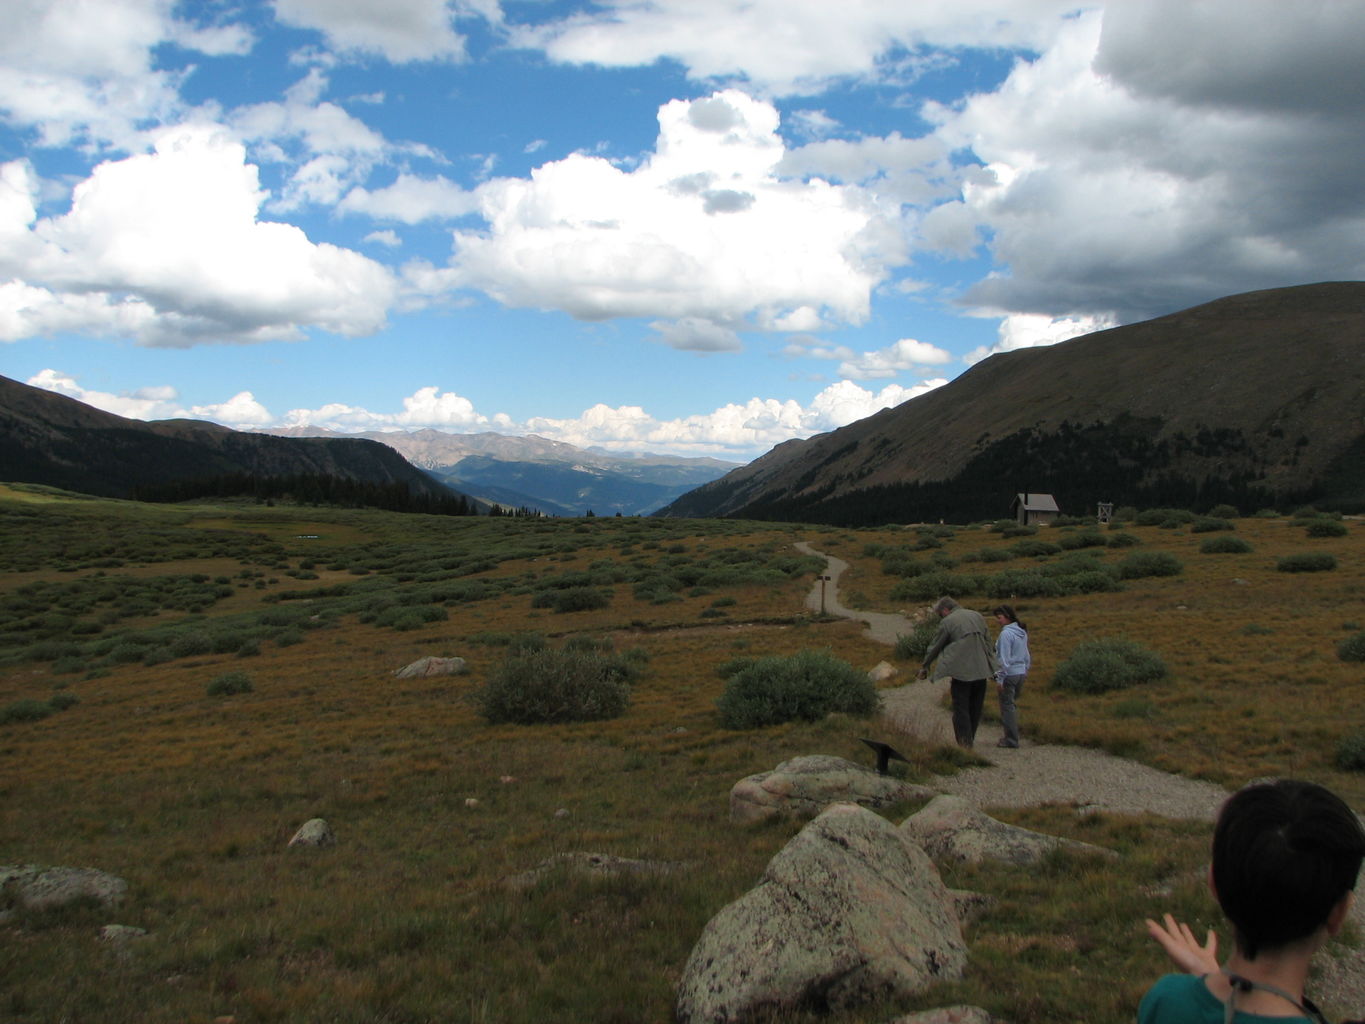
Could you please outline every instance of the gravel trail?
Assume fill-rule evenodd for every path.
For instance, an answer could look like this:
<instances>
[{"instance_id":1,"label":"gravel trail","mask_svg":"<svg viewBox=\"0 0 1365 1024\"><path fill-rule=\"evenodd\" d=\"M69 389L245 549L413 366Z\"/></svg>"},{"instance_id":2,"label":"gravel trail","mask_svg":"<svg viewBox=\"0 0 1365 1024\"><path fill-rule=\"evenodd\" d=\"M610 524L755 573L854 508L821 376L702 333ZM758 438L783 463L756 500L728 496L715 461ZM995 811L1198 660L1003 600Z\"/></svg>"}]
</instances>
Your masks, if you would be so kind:
<instances>
[{"instance_id":1,"label":"gravel trail","mask_svg":"<svg viewBox=\"0 0 1365 1024\"><path fill-rule=\"evenodd\" d=\"M1024 736L1018 749L997 748L994 728L980 732L973 752L991 762L991 766L966 769L956 775L932 777L926 785L959 796L979 808L1028 806L1046 803L1071 804L1082 814L1100 810L1127 814L1152 813L1163 817L1212 821L1228 791L1211 783L1186 778L1089 748L1033 743ZM931 742L952 744L951 714L947 706L948 679L944 678L882 690L884 719L890 730ZM1365 1016L1365 948L1348 948L1334 943L1331 955L1319 957L1319 969L1308 990L1316 1002L1347 1008L1353 1016ZM809 609L864 622L868 638L890 646L913 626L904 615L846 609L838 601L838 580L848 563L824 554L802 542L795 545L804 554L827 558L826 583L817 580L805 603ZM1350 915L1358 930L1365 931L1365 889L1361 888ZM1027 685L1021 710L1022 730L1027 731ZM1231 941L1231 934L1221 934L1225 945Z\"/></svg>"}]
</instances>

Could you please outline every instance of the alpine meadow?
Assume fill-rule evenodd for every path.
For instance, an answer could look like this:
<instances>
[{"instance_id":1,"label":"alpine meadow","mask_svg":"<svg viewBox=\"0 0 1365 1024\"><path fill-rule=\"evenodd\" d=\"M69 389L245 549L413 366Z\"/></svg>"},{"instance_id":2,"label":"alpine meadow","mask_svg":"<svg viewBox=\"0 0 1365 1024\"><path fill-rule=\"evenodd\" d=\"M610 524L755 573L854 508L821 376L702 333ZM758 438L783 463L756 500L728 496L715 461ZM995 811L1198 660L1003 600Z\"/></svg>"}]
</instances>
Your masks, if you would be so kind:
<instances>
[{"instance_id":1,"label":"alpine meadow","mask_svg":"<svg viewBox=\"0 0 1365 1024\"><path fill-rule=\"evenodd\" d=\"M1365 802L1365 671L1365 524L1340 514L1120 509L1111 524L1077 517L1037 529L1009 521L854 529L732 520L440 516L231 502L149 505L15 483L0 490L0 863L98 868L128 882L120 903L35 907L8 900L0 917L0 1019L27 1022L669 1021L683 964L709 918L750 888L803 822L732 823L727 798L736 781L802 754L829 754L870 765L864 736L889 742L909 759L896 770L920 783L982 763L975 755L897 732L886 719L842 713L753 728L726 728L717 713L727 663L815 651L864 671L887 659L899 669L881 688L912 686L916 663L867 638L861 624L808 611L806 599L825 563L796 551L797 541L848 562L840 597L851 609L917 611L943 591L982 611L1008 595L1031 628L1034 666L1020 709L1028 741L1093 746L1178 774L1231 788L1263 775L1319 780L1359 807ZM1141 919L1169 909L1201 931L1220 919L1203 883L1208 824L1056 804L987 810L999 820L1109 848L1120 856L1099 861L1060 849L1028 872L1000 863L938 865L949 887L993 894L995 906L964 926L969 968L915 998L827 1012L813 1006L773 1015L771 1020L882 1021L923 1008L969 1003L1009 1021L1128 1021L1144 988L1166 968ZM596 719L522 723L496 711L495 684L516 686L527 652L579 653L617 666L625 701ZM1161 659L1164 675L1117 689L1063 687L1060 670L1084 643L1130 641ZM653 864L662 870L597 874L573 871L574 853ZM400 679L395 671L425 656L464 659L458 674ZM313 817L335 829L334 846L290 847L290 836ZM1358 956L1361 936L1351 927L1329 956ZM145 931L121 943L100 939L109 923ZM917 809L913 801L878 811L894 823Z\"/></svg>"}]
</instances>

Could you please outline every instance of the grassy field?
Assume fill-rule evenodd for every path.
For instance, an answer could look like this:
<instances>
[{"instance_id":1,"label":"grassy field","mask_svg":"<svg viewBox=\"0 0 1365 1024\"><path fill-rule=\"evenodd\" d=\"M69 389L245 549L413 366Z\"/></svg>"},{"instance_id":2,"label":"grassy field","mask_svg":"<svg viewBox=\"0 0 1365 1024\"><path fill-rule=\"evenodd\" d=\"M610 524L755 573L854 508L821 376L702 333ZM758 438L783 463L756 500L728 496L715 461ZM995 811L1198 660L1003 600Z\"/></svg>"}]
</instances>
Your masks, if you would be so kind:
<instances>
[{"instance_id":1,"label":"grassy field","mask_svg":"<svg viewBox=\"0 0 1365 1024\"><path fill-rule=\"evenodd\" d=\"M668 1021L681 967L707 919L752 885L798 823L737 827L728 822L727 793L736 780L803 753L869 758L858 738L883 729L847 716L738 732L717 724L718 666L734 657L824 649L863 669L892 656L850 623L810 619L802 605L819 565L793 551L799 539L852 563L841 588L845 603L889 611L926 604L917 587L953 581L966 604L988 608L1007 568L1122 588L1014 601L1031 630L1035 669L1020 712L1028 736L1104 747L1155 765L1233 786L1258 775L1291 774L1323 782L1365 808L1365 776L1335 767L1337 744L1360 728L1365 668L1337 657L1338 644L1365 627L1365 524L1347 521L1344 536L1309 537L1308 520L1243 518L1216 532L1206 523L1046 528L1030 539L979 526L851 530L723 521L463 519L259 506L144 506L0 486L0 862L101 867L131 883L122 908L17 913L0 925L0 1021L85 1022ZM1163 961L1141 931L1141 917L1168 907L1199 923L1217 920L1199 881L1208 841L1205 826L1047 807L997 813L1000 818L1119 849L1117 863L1058 855L1034 873L996 867L945 870L949 884L997 894L1000 905L966 932L973 953L967 977L908 1004L883 1004L834 1021L878 1021L915 1008L971 1001L1013 1021L1125 1021ZM487 725L472 697L527 632L558 646L576 635L608 640L645 666L628 711L615 721L547 726ZM1114 636L1139 640L1167 661L1169 678L1131 690L1082 697L1049 689L1051 674L1082 639ZM600 881L551 872L529 889L506 884L556 853L587 851L682 864L668 876ZM392 672L422 655L463 656L470 670L463 676L397 681ZM285 848L295 828L316 815L334 825L338 846L313 852ZM1177 575L1113 577L1134 553L1174 555ZM98 941L98 927L110 921L144 927L150 936L120 952ZM953 750L913 748L912 776L950 769L963 759ZM1331 571L1280 572L1280 558L1332 554ZM1202 554L1207 539L1232 534L1251 546L1245 554ZM251 692L210 697L213 680L241 671ZM1009 553L1026 539L1056 545L1048 554Z\"/></svg>"}]
</instances>

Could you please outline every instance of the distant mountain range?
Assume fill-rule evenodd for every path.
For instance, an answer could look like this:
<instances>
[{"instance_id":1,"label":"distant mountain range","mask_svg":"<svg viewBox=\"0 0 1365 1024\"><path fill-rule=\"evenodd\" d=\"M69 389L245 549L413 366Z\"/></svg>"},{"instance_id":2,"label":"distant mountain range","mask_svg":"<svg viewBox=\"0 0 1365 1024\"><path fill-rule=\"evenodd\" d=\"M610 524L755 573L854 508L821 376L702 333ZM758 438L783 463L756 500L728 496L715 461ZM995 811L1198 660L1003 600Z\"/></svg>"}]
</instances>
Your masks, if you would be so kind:
<instances>
[{"instance_id":1,"label":"distant mountain range","mask_svg":"<svg viewBox=\"0 0 1365 1024\"><path fill-rule=\"evenodd\" d=\"M688 458L641 454L621 455L578 447L532 435L517 437L493 433L453 434L431 429L408 432L373 432L343 435L315 427L272 429L271 434L293 437L360 437L383 443L456 489L480 500L510 508L529 508L551 515L580 516L591 510L597 515L649 515L696 487L735 469L740 464L708 458Z\"/></svg>"},{"instance_id":2,"label":"distant mountain range","mask_svg":"<svg viewBox=\"0 0 1365 1024\"><path fill-rule=\"evenodd\" d=\"M1015 493L1052 493L1066 514L1093 514L1098 502L1203 508L1227 501L1248 513L1264 506L1309 503L1349 510L1365 509L1365 282L1336 282L1262 291L1233 296L1149 321L1088 335L1058 345L992 355L944 387L830 433L784 443L752 463L683 496L660 513L675 516L735 516L851 525L919 521L966 521L1007 516Z\"/></svg>"},{"instance_id":3,"label":"distant mountain range","mask_svg":"<svg viewBox=\"0 0 1365 1024\"><path fill-rule=\"evenodd\" d=\"M199 420L138 421L105 412L63 396L0 376L0 480L44 484L89 494L124 498L189 481L246 477L327 479L390 489L436 501L461 497L387 447L364 439L292 439L238 431Z\"/></svg>"}]
</instances>

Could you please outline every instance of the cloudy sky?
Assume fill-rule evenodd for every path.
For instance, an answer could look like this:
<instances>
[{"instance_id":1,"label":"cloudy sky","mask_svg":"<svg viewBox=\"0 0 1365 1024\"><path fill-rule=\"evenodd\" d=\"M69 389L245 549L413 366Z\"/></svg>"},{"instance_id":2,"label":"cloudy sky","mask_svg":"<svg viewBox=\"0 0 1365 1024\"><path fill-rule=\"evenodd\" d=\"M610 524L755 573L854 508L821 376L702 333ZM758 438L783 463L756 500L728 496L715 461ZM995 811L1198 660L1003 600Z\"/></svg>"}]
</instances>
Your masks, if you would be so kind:
<instances>
[{"instance_id":1,"label":"cloudy sky","mask_svg":"<svg viewBox=\"0 0 1365 1024\"><path fill-rule=\"evenodd\" d=\"M784 440L838 427L940 385L992 351L1039 345L1249 289L1365 277L1365 3L1354 0L915 0L9 0L0 50L0 372L134 418L203 417L233 426L531 432L576 444L748 460Z\"/></svg>"}]
</instances>

